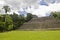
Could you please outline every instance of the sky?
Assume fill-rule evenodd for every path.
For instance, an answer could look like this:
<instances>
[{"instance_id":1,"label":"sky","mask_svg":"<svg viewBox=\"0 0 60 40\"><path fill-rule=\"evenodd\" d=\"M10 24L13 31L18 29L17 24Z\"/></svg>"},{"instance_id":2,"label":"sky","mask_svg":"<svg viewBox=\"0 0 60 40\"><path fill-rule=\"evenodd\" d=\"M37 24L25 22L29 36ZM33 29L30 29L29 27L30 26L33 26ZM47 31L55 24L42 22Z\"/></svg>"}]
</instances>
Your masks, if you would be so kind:
<instances>
[{"instance_id":1,"label":"sky","mask_svg":"<svg viewBox=\"0 0 60 40\"><path fill-rule=\"evenodd\" d=\"M9 5L12 11L11 13L14 11L16 11L17 14L19 13L17 11L20 11L24 13L23 11L25 11L29 13L31 13L38 16L39 17L41 17L48 16L51 12L60 11L60 0L0 0L0 10L4 10L2 12L5 10L1 9L4 5Z\"/></svg>"}]
</instances>

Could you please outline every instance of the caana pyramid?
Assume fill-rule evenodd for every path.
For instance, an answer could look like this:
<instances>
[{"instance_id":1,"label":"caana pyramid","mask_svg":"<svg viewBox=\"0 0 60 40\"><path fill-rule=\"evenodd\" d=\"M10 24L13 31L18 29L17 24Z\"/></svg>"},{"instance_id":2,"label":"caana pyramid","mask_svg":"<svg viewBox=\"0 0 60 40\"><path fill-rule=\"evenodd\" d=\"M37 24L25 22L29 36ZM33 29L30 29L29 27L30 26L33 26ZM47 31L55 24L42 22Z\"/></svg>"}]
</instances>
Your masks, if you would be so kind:
<instances>
[{"instance_id":1,"label":"caana pyramid","mask_svg":"<svg viewBox=\"0 0 60 40\"><path fill-rule=\"evenodd\" d=\"M53 17L48 16L50 17L42 17L38 18L36 17L32 19L28 22L24 23L22 26L21 25L19 29L25 30L29 30L40 29L60 29L60 19L57 19Z\"/></svg>"}]
</instances>

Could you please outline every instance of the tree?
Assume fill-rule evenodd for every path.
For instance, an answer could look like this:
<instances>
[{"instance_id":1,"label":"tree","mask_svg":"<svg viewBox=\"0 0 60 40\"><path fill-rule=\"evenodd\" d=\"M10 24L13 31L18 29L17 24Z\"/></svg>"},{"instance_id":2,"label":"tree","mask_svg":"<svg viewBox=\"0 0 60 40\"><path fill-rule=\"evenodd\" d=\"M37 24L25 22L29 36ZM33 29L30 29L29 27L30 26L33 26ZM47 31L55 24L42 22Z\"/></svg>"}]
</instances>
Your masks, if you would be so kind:
<instances>
[{"instance_id":1,"label":"tree","mask_svg":"<svg viewBox=\"0 0 60 40\"><path fill-rule=\"evenodd\" d=\"M60 12L51 12L51 15L56 18L59 18L60 20Z\"/></svg>"},{"instance_id":2,"label":"tree","mask_svg":"<svg viewBox=\"0 0 60 40\"><path fill-rule=\"evenodd\" d=\"M14 29L17 29L19 27L25 22L24 17L15 13L14 13L10 15L13 21L14 27Z\"/></svg>"},{"instance_id":3,"label":"tree","mask_svg":"<svg viewBox=\"0 0 60 40\"><path fill-rule=\"evenodd\" d=\"M5 15L1 15L0 18L0 30L1 32L11 30L13 29L13 23L12 19L8 14L6 17L6 24L5 22L4 18L5 20Z\"/></svg>"},{"instance_id":4,"label":"tree","mask_svg":"<svg viewBox=\"0 0 60 40\"><path fill-rule=\"evenodd\" d=\"M1 14L0 17L0 32L3 32L5 29L5 25L4 18Z\"/></svg>"},{"instance_id":5,"label":"tree","mask_svg":"<svg viewBox=\"0 0 60 40\"><path fill-rule=\"evenodd\" d=\"M0 32L6 31L5 30L5 23L4 22L0 22Z\"/></svg>"},{"instance_id":6,"label":"tree","mask_svg":"<svg viewBox=\"0 0 60 40\"><path fill-rule=\"evenodd\" d=\"M15 29L19 26L17 26L18 22L18 14L14 13L11 15L10 15L13 21L14 30Z\"/></svg>"},{"instance_id":7,"label":"tree","mask_svg":"<svg viewBox=\"0 0 60 40\"><path fill-rule=\"evenodd\" d=\"M5 15L5 27L7 23L6 19L7 21L7 12L11 11L10 10L10 7L6 5L5 6L4 5L2 9L4 9L6 14Z\"/></svg>"},{"instance_id":8,"label":"tree","mask_svg":"<svg viewBox=\"0 0 60 40\"><path fill-rule=\"evenodd\" d=\"M5 9L5 13L9 12L10 11L10 7L6 5L4 6L3 7L4 11Z\"/></svg>"},{"instance_id":9,"label":"tree","mask_svg":"<svg viewBox=\"0 0 60 40\"><path fill-rule=\"evenodd\" d=\"M56 12L52 12L51 15L56 18L57 16Z\"/></svg>"},{"instance_id":10,"label":"tree","mask_svg":"<svg viewBox=\"0 0 60 40\"><path fill-rule=\"evenodd\" d=\"M26 19L26 21L30 21L33 17L31 13L28 13Z\"/></svg>"},{"instance_id":11,"label":"tree","mask_svg":"<svg viewBox=\"0 0 60 40\"><path fill-rule=\"evenodd\" d=\"M13 28L13 21L11 17L9 16L11 15L7 15L6 20L6 29L8 30L12 30Z\"/></svg>"}]
</instances>

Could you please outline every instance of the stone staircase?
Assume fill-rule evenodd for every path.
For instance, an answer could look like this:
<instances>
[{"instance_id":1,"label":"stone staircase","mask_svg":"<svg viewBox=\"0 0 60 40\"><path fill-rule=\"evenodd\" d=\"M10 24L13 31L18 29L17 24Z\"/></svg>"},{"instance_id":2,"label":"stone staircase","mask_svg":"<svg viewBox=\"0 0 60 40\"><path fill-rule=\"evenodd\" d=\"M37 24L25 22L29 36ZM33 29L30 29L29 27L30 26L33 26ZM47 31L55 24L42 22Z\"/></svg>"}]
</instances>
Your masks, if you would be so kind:
<instances>
[{"instance_id":1,"label":"stone staircase","mask_svg":"<svg viewBox=\"0 0 60 40\"><path fill-rule=\"evenodd\" d=\"M34 18L30 20L30 21L25 23L21 26L20 27L19 29L29 30L30 28L30 30L37 29L60 29L60 19L57 19L53 17L43 17L39 18Z\"/></svg>"}]
</instances>

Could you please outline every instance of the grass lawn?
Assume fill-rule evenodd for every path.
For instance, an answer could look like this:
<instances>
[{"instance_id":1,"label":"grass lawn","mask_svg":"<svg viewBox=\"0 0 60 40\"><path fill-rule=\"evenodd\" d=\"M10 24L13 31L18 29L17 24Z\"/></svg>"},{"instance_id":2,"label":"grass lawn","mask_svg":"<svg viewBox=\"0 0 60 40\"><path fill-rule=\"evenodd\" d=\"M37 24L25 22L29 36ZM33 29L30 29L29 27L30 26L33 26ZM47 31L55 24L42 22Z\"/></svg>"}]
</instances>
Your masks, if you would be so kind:
<instances>
[{"instance_id":1,"label":"grass lawn","mask_svg":"<svg viewBox=\"0 0 60 40\"><path fill-rule=\"evenodd\" d=\"M2 33L0 33L0 40L60 40L60 30L56 30L58 31L14 31Z\"/></svg>"}]
</instances>

